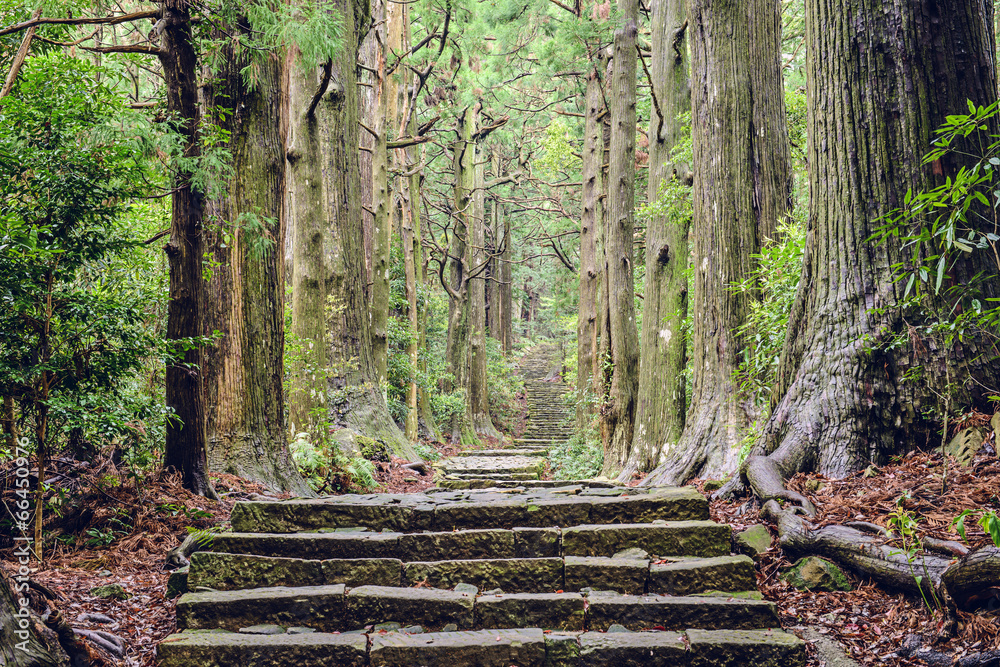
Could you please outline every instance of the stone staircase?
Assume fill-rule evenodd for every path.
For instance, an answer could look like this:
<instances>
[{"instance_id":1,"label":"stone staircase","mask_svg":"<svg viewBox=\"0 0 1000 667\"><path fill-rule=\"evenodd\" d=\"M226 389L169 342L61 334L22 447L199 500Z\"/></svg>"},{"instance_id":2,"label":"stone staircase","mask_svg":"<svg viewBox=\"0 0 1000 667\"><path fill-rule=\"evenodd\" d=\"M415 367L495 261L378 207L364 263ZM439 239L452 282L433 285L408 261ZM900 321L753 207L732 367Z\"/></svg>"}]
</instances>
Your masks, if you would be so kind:
<instances>
[{"instance_id":1,"label":"stone staircase","mask_svg":"<svg viewBox=\"0 0 1000 667\"><path fill-rule=\"evenodd\" d=\"M585 483L581 481L567 482L541 479L545 470L545 458L550 447L571 438L573 434L571 419L563 404L563 397L567 389L558 374L561 364L556 346L549 344L536 345L523 357L517 370L525 381L528 419L524 433L514 441L511 448L467 451L439 462L435 466L439 474L438 485L443 488L454 489L511 488L539 488L560 486L569 483Z\"/></svg>"},{"instance_id":2,"label":"stone staircase","mask_svg":"<svg viewBox=\"0 0 1000 667\"><path fill-rule=\"evenodd\" d=\"M804 643L780 629L775 606L756 593L753 561L731 554L731 527L708 521L708 502L694 488L598 488L576 484L557 488L464 490L433 489L421 494L342 495L317 499L239 502L232 512L232 532L215 534L209 549L192 555L186 592L176 605L178 631L158 646L161 667L237 667L346 665L361 667L538 667L664 665L671 667L736 666L785 667L805 664Z\"/></svg>"}]
</instances>

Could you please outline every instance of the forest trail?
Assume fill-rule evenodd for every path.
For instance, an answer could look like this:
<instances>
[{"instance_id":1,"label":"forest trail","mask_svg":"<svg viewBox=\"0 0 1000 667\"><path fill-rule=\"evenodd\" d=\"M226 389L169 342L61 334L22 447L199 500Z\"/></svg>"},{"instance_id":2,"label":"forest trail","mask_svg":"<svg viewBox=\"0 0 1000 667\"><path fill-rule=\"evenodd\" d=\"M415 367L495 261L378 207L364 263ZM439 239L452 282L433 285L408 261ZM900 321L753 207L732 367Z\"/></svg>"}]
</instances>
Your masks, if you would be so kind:
<instances>
[{"instance_id":1,"label":"forest trail","mask_svg":"<svg viewBox=\"0 0 1000 667\"><path fill-rule=\"evenodd\" d=\"M560 375L562 360L558 348L550 343L534 346L518 364L518 373L524 379L528 418L526 428L520 437L514 439L511 446L498 449L472 450L444 459L436 464L439 487L451 489L508 488L518 487L537 488L567 485L566 481L543 480L546 458L550 448L569 440L575 431L569 421L571 417L563 405L563 398L568 390Z\"/></svg>"},{"instance_id":2,"label":"forest trail","mask_svg":"<svg viewBox=\"0 0 1000 667\"><path fill-rule=\"evenodd\" d=\"M780 629L777 608L757 592L753 560L732 553L732 527L710 521L708 501L692 487L627 488L606 483L540 480L546 452L553 440L570 436L559 399L566 386L547 380L551 364L541 356L523 368L529 400L529 427L515 447L447 459L440 486L422 493L346 495L284 501L243 501L232 510L232 533L215 534L209 549L192 555L186 593L177 603L177 632L158 646L161 667L308 665L485 667L654 666L805 665L805 643Z\"/></svg>"}]
</instances>

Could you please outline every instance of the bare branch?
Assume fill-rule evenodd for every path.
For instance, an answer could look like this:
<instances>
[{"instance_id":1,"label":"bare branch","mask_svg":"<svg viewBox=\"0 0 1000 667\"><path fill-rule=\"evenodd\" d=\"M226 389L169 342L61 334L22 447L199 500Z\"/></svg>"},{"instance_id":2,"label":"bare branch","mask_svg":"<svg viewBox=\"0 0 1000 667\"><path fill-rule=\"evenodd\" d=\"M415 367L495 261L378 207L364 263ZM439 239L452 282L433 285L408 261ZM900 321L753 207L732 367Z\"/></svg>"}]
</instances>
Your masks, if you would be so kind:
<instances>
[{"instance_id":1,"label":"bare branch","mask_svg":"<svg viewBox=\"0 0 1000 667\"><path fill-rule=\"evenodd\" d=\"M158 18L162 12L158 9L135 12L121 16L101 17L59 18L33 18L27 21L0 29L0 36L17 32L40 25L51 24L76 25L112 25L150 18Z\"/></svg>"}]
</instances>

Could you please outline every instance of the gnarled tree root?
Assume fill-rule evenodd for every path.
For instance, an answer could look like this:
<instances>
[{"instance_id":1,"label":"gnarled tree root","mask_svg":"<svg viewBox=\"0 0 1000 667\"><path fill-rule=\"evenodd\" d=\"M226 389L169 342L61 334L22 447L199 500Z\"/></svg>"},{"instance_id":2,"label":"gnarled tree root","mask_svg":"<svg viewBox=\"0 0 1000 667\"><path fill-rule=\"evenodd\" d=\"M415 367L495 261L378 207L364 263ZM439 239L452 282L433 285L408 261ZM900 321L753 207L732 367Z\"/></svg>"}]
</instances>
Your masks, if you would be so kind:
<instances>
[{"instance_id":1,"label":"gnarled tree root","mask_svg":"<svg viewBox=\"0 0 1000 667\"><path fill-rule=\"evenodd\" d=\"M964 546L953 542L930 540L922 554L909 553L887 542L886 537L864 525L855 528L839 525L816 527L805 518L815 516L815 508L807 498L784 487L784 475L779 462L769 457L750 457L741 471L741 480L763 503L761 515L776 524L781 545L791 556L816 555L825 557L858 574L869 577L886 588L922 596L930 604L938 604L947 614L941 634L949 635L954 632L957 608L968 610L983 606L993 609L1000 608L1000 549L988 547L963 554ZM783 508L779 500L789 501L789 505Z\"/></svg>"}]
</instances>

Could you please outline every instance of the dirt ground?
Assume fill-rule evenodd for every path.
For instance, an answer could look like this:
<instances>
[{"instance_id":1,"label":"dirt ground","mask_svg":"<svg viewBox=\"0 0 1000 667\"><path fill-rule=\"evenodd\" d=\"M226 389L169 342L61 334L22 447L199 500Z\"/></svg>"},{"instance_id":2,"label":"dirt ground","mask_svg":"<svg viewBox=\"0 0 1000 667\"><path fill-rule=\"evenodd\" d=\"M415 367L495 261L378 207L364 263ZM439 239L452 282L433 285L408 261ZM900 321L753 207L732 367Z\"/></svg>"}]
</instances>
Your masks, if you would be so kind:
<instances>
[{"instance_id":1,"label":"dirt ground","mask_svg":"<svg viewBox=\"0 0 1000 667\"><path fill-rule=\"evenodd\" d=\"M225 526L234 503L264 490L258 486L225 474L212 477L222 500L215 502L189 494L174 480L131 480L106 469L102 479L49 526L58 538L47 541L44 567L33 573L37 603L45 596L76 627L109 632L122 638L127 646L123 660L95 649L94 665L153 666L155 645L174 630L174 602L164 597L168 573L163 568L165 553L184 539L189 527ZM1000 508L1000 462L995 455L980 456L969 469L949 465L945 493L941 494L945 468L938 454L914 454L890 466L866 471L841 480L828 480L816 475L798 475L789 486L809 494L820 510L819 523L866 521L884 526L889 516L901 509L918 520L919 530L940 538L957 539L948 524L965 508ZM785 627L810 626L839 643L851 657L864 665L923 665L917 658L896 656L896 651L908 641L934 636L943 615L918 600L883 590L868 581L852 577L853 592L809 593L795 590L778 578L784 568L791 564L779 547L773 546L759 561L758 582L765 597L777 603ZM958 635L934 649L955 657L1000 647L1000 618L995 614L961 614ZM400 467L401 460L378 464L377 478L384 492L420 492L432 485L430 478ZM746 499L734 502L711 501L713 519L731 524L736 531L759 522L756 503ZM120 583L132 596L126 600L102 600L89 595L90 588L107 583ZM983 545L988 538L978 526L969 520L966 533L971 546ZM11 545L0 540L0 565L11 571ZM77 621L81 614L102 614L113 620L111 624ZM818 658L812 654L809 667L823 667ZM454 453L448 446L437 446L442 456Z\"/></svg>"}]
</instances>

